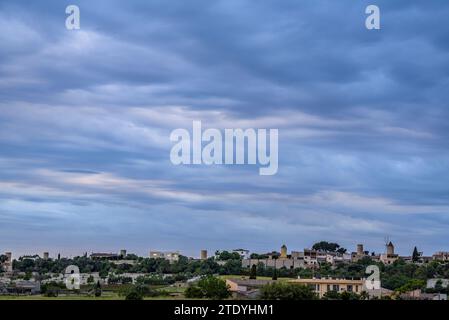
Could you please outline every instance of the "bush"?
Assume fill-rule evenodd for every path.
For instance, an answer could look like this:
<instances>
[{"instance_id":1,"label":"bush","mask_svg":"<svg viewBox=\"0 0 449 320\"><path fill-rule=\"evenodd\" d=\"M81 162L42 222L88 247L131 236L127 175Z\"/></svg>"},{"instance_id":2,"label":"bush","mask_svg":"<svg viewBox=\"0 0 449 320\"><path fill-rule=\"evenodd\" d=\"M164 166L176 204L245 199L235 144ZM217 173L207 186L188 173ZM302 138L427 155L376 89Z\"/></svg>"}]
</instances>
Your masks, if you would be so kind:
<instances>
[{"instance_id":1,"label":"bush","mask_svg":"<svg viewBox=\"0 0 449 320\"><path fill-rule=\"evenodd\" d=\"M185 297L188 298L193 299L204 298L204 295L202 289L197 286L189 286L185 291Z\"/></svg>"},{"instance_id":2,"label":"bush","mask_svg":"<svg viewBox=\"0 0 449 320\"><path fill-rule=\"evenodd\" d=\"M212 276L208 276L201 279L196 286L194 285L190 286L186 289L185 296L188 298L197 298L220 299L224 299L228 298L231 294L227 285L225 281L216 277Z\"/></svg>"},{"instance_id":3,"label":"bush","mask_svg":"<svg viewBox=\"0 0 449 320\"><path fill-rule=\"evenodd\" d=\"M311 288L307 286L294 284L284 283L273 283L265 285L261 289L260 298L266 300L313 300L317 299L317 295L315 293Z\"/></svg>"},{"instance_id":4,"label":"bush","mask_svg":"<svg viewBox=\"0 0 449 320\"><path fill-rule=\"evenodd\" d=\"M143 295L139 292L136 290L132 290L125 296L125 300L143 300Z\"/></svg>"}]
</instances>

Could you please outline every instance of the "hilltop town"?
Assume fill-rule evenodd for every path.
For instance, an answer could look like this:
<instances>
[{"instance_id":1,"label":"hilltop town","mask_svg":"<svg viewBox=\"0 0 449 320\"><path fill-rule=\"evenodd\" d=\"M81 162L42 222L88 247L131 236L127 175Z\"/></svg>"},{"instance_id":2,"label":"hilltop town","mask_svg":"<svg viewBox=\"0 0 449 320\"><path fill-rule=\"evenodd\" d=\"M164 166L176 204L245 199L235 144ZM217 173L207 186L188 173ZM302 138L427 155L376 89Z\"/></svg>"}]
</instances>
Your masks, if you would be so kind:
<instances>
[{"instance_id":1,"label":"hilltop town","mask_svg":"<svg viewBox=\"0 0 449 320\"><path fill-rule=\"evenodd\" d=\"M140 257L123 249L116 253L103 253L95 252L72 258L61 257L59 253L51 258L49 253L20 256L15 258L10 251L0 256L0 299L37 299L41 298L66 299L149 299L153 298L176 299L193 298L282 299L287 296L299 299L409 299L446 300L449 287L449 252L437 252L430 256L426 256L415 248L408 257L396 254L393 242L387 241L384 253L367 252L362 244L357 244L353 253L335 243L321 241L301 251L288 251L287 246L283 244L279 252L256 253L243 249L217 251L210 257L207 250L201 250L198 257L188 257L179 252L150 251L148 257ZM380 269L379 288L367 288L367 278L371 275L365 271L369 265ZM76 285L70 286L67 279L76 279Z\"/></svg>"}]
</instances>

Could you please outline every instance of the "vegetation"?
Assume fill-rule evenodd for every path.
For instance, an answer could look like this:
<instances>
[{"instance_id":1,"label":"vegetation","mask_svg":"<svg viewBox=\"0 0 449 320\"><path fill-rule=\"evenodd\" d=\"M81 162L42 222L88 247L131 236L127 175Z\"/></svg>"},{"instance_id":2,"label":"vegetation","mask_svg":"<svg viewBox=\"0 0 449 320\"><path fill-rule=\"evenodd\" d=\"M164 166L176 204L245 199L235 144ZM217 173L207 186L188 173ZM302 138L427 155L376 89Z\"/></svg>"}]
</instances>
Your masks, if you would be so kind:
<instances>
[{"instance_id":1,"label":"vegetation","mask_svg":"<svg viewBox=\"0 0 449 320\"><path fill-rule=\"evenodd\" d=\"M340 247L340 245L336 243L330 243L326 241L320 241L322 242L315 243L312 247L313 250L321 251L326 252L332 252L345 253L347 250L344 248Z\"/></svg>"},{"instance_id":2,"label":"vegetation","mask_svg":"<svg viewBox=\"0 0 449 320\"><path fill-rule=\"evenodd\" d=\"M206 276L201 279L197 284L191 286L186 289L185 294L186 298L197 298L220 299L224 299L228 298L231 294L227 285L225 281L219 278L212 276Z\"/></svg>"},{"instance_id":3,"label":"vegetation","mask_svg":"<svg viewBox=\"0 0 449 320\"><path fill-rule=\"evenodd\" d=\"M314 300L318 298L318 297L310 287L306 286L281 282L275 282L266 285L261 288L260 294L260 298L264 300Z\"/></svg>"},{"instance_id":4,"label":"vegetation","mask_svg":"<svg viewBox=\"0 0 449 320\"><path fill-rule=\"evenodd\" d=\"M250 277L248 278L252 279L256 279L257 275L257 266L255 265L253 265L251 266Z\"/></svg>"}]
</instances>

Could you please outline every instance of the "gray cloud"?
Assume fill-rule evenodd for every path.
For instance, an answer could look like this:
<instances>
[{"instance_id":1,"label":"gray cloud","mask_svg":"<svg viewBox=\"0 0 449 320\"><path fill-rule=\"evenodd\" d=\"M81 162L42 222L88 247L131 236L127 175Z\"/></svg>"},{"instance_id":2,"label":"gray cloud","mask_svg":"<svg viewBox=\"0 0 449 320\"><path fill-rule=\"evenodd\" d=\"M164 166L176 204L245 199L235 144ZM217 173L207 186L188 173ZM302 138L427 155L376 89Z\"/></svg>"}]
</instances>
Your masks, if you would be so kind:
<instances>
[{"instance_id":1,"label":"gray cloud","mask_svg":"<svg viewBox=\"0 0 449 320\"><path fill-rule=\"evenodd\" d=\"M446 249L448 218L448 111L449 59L447 41L449 33L447 1L376 1L382 11L382 31L369 33L364 26L366 0L350 4L343 1L263 1L197 1L146 1L80 1L82 30L68 32L64 27L65 1L5 1L0 4L0 186L0 228L8 240L3 245L25 252L30 245L77 253L96 248L111 249L126 245L144 254L149 248L181 249L193 254L200 248L244 247L263 250L274 249L283 241L300 248L324 238L350 246L362 241L380 251L384 235L389 234L403 252L412 250L411 238L425 250ZM231 127L280 128L280 168L276 177L259 177L254 167L174 167L169 161L169 131L179 127L190 128L192 120L202 120L207 127ZM66 225L74 226L62 233Z\"/></svg>"}]
</instances>

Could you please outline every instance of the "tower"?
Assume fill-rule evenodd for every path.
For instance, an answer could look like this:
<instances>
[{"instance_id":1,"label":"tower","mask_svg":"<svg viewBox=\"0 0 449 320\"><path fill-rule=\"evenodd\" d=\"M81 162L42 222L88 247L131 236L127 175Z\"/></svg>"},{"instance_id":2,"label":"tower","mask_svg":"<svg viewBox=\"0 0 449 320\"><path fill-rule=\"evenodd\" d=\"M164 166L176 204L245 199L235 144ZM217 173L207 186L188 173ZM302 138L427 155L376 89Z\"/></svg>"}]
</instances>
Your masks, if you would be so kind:
<instances>
[{"instance_id":1,"label":"tower","mask_svg":"<svg viewBox=\"0 0 449 320\"><path fill-rule=\"evenodd\" d=\"M287 248L285 244L281 247L281 251L280 258L287 258Z\"/></svg>"},{"instance_id":2,"label":"tower","mask_svg":"<svg viewBox=\"0 0 449 320\"><path fill-rule=\"evenodd\" d=\"M394 255L394 246L391 241L387 244L386 249L387 247L387 255Z\"/></svg>"},{"instance_id":3,"label":"tower","mask_svg":"<svg viewBox=\"0 0 449 320\"><path fill-rule=\"evenodd\" d=\"M200 259L203 260L207 260L207 250L201 250L200 255Z\"/></svg>"},{"instance_id":4,"label":"tower","mask_svg":"<svg viewBox=\"0 0 449 320\"><path fill-rule=\"evenodd\" d=\"M49 258L49 252L44 252L43 254L43 258L44 260L48 260Z\"/></svg>"},{"instance_id":5,"label":"tower","mask_svg":"<svg viewBox=\"0 0 449 320\"><path fill-rule=\"evenodd\" d=\"M364 255L363 244L357 244L357 251L356 251L358 256L360 256Z\"/></svg>"},{"instance_id":6,"label":"tower","mask_svg":"<svg viewBox=\"0 0 449 320\"><path fill-rule=\"evenodd\" d=\"M7 259L4 264L6 271L7 272L12 272L13 268L12 259L12 253L10 252L5 252L5 257L6 255Z\"/></svg>"},{"instance_id":7,"label":"tower","mask_svg":"<svg viewBox=\"0 0 449 320\"><path fill-rule=\"evenodd\" d=\"M122 249L121 251L120 249L120 256L123 258L125 258L127 254L127 250L126 249Z\"/></svg>"}]
</instances>

